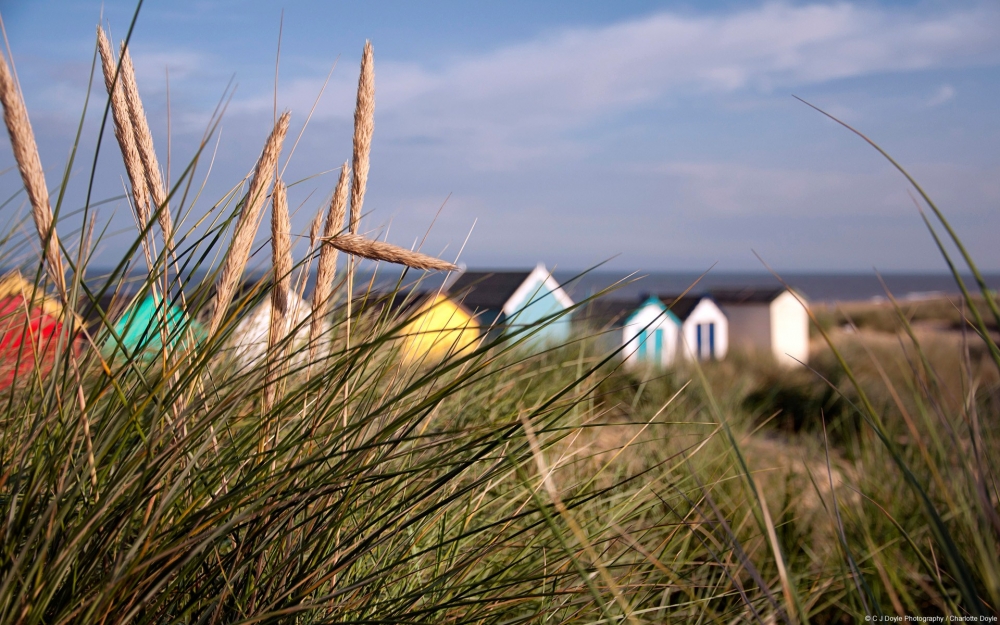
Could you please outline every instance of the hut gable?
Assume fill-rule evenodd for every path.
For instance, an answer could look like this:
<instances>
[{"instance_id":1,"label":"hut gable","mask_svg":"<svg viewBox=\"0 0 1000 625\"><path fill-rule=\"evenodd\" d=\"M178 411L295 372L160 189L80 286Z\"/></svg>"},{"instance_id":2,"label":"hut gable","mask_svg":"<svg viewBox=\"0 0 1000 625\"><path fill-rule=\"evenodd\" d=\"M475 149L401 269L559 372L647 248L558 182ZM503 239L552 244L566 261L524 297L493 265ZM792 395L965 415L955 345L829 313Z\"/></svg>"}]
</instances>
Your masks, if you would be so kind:
<instances>
[{"instance_id":1,"label":"hut gable","mask_svg":"<svg viewBox=\"0 0 1000 625\"><path fill-rule=\"evenodd\" d=\"M234 351L237 362L243 367L251 367L263 360L267 353L268 339L270 332L271 298L269 293L253 311L239 322L234 333ZM310 325L308 320L311 313L311 306L293 291L289 291L285 332L292 335L285 352L295 370L307 366ZM320 334L324 343L329 341L329 326L325 324Z\"/></svg>"},{"instance_id":2,"label":"hut gable","mask_svg":"<svg viewBox=\"0 0 1000 625\"><path fill-rule=\"evenodd\" d=\"M710 295L686 295L682 296L666 294L659 297L681 322L679 350L687 359L710 360L724 358L728 350L728 320L725 314Z\"/></svg>"}]
</instances>

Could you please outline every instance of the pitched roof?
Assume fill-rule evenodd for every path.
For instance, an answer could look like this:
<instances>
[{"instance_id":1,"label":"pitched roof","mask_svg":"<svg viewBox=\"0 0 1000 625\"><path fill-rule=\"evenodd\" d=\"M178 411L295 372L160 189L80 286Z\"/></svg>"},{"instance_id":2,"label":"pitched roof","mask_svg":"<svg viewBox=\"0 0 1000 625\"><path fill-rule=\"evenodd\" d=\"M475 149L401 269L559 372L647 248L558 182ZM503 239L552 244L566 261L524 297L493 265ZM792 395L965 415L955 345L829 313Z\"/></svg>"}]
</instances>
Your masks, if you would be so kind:
<instances>
[{"instance_id":1,"label":"pitched roof","mask_svg":"<svg viewBox=\"0 0 1000 625\"><path fill-rule=\"evenodd\" d=\"M704 295L689 295L680 296L677 294L661 294L658 297L679 320L685 321L700 301L707 297Z\"/></svg>"},{"instance_id":2,"label":"pitched roof","mask_svg":"<svg viewBox=\"0 0 1000 625\"><path fill-rule=\"evenodd\" d=\"M741 304L756 304L769 303L783 293L786 289L782 287L771 288L763 287L745 287L743 288L713 289L710 293L717 303L734 305Z\"/></svg>"},{"instance_id":3,"label":"pitched roof","mask_svg":"<svg viewBox=\"0 0 1000 625\"><path fill-rule=\"evenodd\" d=\"M470 311L478 311L494 309L501 309L511 297L530 275L532 271L500 271L496 272L465 272L449 287L449 292Z\"/></svg>"},{"instance_id":4,"label":"pitched roof","mask_svg":"<svg viewBox=\"0 0 1000 625\"><path fill-rule=\"evenodd\" d=\"M618 326L623 325L628 316L642 304L644 300L628 299L597 298L586 303L574 314L574 320L591 324L598 327Z\"/></svg>"}]
</instances>

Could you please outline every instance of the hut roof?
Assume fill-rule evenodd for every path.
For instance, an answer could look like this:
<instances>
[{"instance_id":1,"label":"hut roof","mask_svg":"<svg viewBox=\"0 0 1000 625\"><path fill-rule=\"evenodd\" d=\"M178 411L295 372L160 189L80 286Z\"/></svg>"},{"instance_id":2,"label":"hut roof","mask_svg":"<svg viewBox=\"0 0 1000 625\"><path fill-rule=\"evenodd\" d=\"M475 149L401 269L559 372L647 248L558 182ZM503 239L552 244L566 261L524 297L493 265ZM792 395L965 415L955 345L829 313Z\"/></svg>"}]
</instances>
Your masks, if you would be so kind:
<instances>
[{"instance_id":1,"label":"hut roof","mask_svg":"<svg viewBox=\"0 0 1000 625\"><path fill-rule=\"evenodd\" d=\"M769 303L787 290L782 287L773 288L751 287L745 287L743 288L713 289L710 293L712 297L717 303L734 305L745 304L765 304Z\"/></svg>"},{"instance_id":2,"label":"hut roof","mask_svg":"<svg viewBox=\"0 0 1000 625\"><path fill-rule=\"evenodd\" d=\"M465 272L450 286L449 290L467 309L475 311L480 310L501 309L531 274L531 271L500 271L496 272Z\"/></svg>"},{"instance_id":3,"label":"hut roof","mask_svg":"<svg viewBox=\"0 0 1000 625\"><path fill-rule=\"evenodd\" d=\"M625 299L598 298L584 304L574 315L574 321L585 322L598 327L608 327L621 326L633 311L642 306L645 300Z\"/></svg>"},{"instance_id":4,"label":"hut roof","mask_svg":"<svg viewBox=\"0 0 1000 625\"><path fill-rule=\"evenodd\" d=\"M702 294L688 295L681 296L677 294L662 294L657 296L680 321L685 321L698 304L700 302L708 296Z\"/></svg>"}]
</instances>

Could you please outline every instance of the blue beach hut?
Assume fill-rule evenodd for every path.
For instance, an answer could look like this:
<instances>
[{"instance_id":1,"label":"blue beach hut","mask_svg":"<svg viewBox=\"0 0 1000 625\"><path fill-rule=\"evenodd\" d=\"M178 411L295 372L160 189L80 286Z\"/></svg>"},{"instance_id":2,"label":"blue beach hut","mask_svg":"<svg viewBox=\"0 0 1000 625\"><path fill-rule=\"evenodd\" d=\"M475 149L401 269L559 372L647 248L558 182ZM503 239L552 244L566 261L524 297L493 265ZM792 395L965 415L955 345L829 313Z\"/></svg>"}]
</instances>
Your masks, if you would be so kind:
<instances>
[{"instance_id":1,"label":"blue beach hut","mask_svg":"<svg viewBox=\"0 0 1000 625\"><path fill-rule=\"evenodd\" d=\"M526 343L533 347L553 346L566 342L570 337L571 328L569 315L564 313L575 304L543 264L539 263L533 270L517 272L465 272L448 288L451 295L473 314L481 327L490 331L527 338Z\"/></svg>"}]
</instances>

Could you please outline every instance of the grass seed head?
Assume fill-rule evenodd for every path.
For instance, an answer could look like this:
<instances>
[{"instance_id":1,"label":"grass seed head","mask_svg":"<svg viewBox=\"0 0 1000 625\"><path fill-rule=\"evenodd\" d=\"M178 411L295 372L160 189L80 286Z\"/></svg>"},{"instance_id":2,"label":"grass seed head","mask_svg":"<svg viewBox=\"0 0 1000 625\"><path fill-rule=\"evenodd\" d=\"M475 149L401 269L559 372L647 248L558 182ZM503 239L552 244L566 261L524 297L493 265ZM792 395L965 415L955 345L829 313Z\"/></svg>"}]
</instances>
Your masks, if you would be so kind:
<instances>
[{"instance_id":1,"label":"grass seed head","mask_svg":"<svg viewBox=\"0 0 1000 625\"><path fill-rule=\"evenodd\" d=\"M166 193L154 147L152 136L137 87L134 68L128 49L123 45L121 51L121 81L128 106L137 147L142 160L149 189L156 207L159 209L158 218L163 233L164 243L168 250L173 249L173 226Z\"/></svg>"},{"instance_id":2,"label":"grass seed head","mask_svg":"<svg viewBox=\"0 0 1000 625\"><path fill-rule=\"evenodd\" d=\"M8 66L6 58L0 53L0 101L4 109L4 119L10 138L12 148L23 183L32 208L32 216L41 241L50 274L63 296L66 296L65 276L47 187L35 139L23 98Z\"/></svg>"},{"instance_id":3,"label":"grass seed head","mask_svg":"<svg viewBox=\"0 0 1000 625\"><path fill-rule=\"evenodd\" d=\"M102 27L98 25L97 32L99 49L105 85L111 99L115 135L121 150L127 174L132 185L134 202L141 230L146 228L150 213L148 189L141 157L137 146L129 108L120 76L116 79L117 65L111 45Z\"/></svg>"},{"instance_id":4,"label":"grass seed head","mask_svg":"<svg viewBox=\"0 0 1000 625\"><path fill-rule=\"evenodd\" d=\"M374 124L375 92L374 79L373 52L371 42L367 41L364 48L358 87L357 100L354 122L353 153L353 177L351 191L350 234L356 234L358 230L369 171L371 146Z\"/></svg>"},{"instance_id":5,"label":"grass seed head","mask_svg":"<svg viewBox=\"0 0 1000 625\"><path fill-rule=\"evenodd\" d=\"M327 311L336 270L338 248L328 245L323 245L320 251L317 272L317 277L312 300L312 317L310 329L311 352L315 353L317 347L315 344L323 325L323 321ZM323 232L323 238L329 238L335 236L342 230L345 218L348 188L349 165L346 161L342 166L338 182L332 197Z\"/></svg>"},{"instance_id":6,"label":"grass seed head","mask_svg":"<svg viewBox=\"0 0 1000 625\"><path fill-rule=\"evenodd\" d=\"M283 142L288 130L290 114L286 111L280 117L274 127L257 162L243 206L237 221L232 241L226 255L216 287L216 303L210 325L210 334L214 334L218 329L232 300L233 295L245 268L257 229L261 210L265 202L268 189L276 172L276 166Z\"/></svg>"},{"instance_id":7,"label":"grass seed head","mask_svg":"<svg viewBox=\"0 0 1000 625\"><path fill-rule=\"evenodd\" d=\"M330 245L346 253L372 260L381 261L404 265L411 268L423 270L436 270L451 271L459 269L456 265L431 256L408 250L392 244L368 239L360 235L345 233L324 240Z\"/></svg>"},{"instance_id":8,"label":"grass seed head","mask_svg":"<svg viewBox=\"0 0 1000 625\"><path fill-rule=\"evenodd\" d=\"M273 404L277 393L276 384L284 357L284 340L289 330L288 315L291 281L292 261L290 237L290 219L288 210L286 188L279 178L275 183L272 199L272 245L273 287L271 298L270 330L268 335L267 368L265 387L265 407L269 412Z\"/></svg>"}]
</instances>

